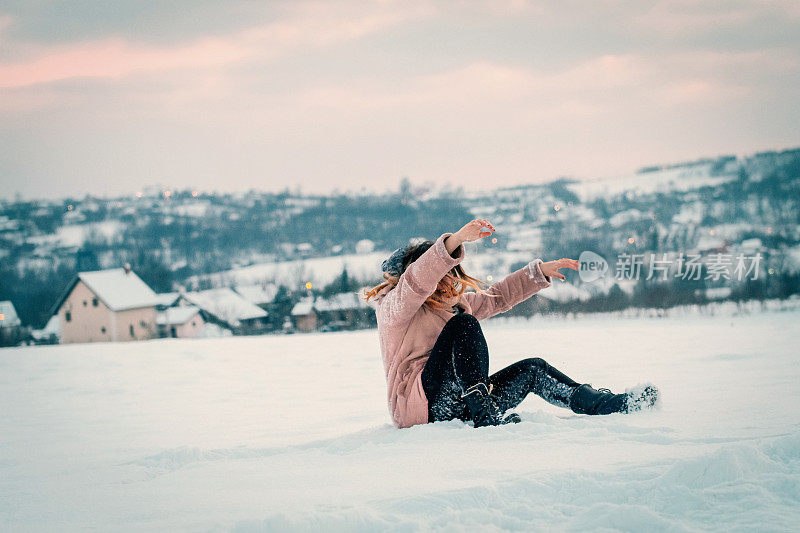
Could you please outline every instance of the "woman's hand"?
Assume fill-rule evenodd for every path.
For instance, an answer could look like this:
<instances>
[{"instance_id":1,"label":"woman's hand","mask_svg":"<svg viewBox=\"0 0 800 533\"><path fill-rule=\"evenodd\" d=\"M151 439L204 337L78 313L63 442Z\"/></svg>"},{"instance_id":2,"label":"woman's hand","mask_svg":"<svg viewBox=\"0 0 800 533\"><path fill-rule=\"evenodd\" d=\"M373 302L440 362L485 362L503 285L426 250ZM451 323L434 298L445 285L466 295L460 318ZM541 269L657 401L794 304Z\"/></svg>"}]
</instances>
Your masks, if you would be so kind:
<instances>
[{"instance_id":1,"label":"woman's hand","mask_svg":"<svg viewBox=\"0 0 800 533\"><path fill-rule=\"evenodd\" d=\"M463 242L471 242L490 235L496 230L486 219L476 219L468 223L456 232L447 237L444 243L447 250L451 255ZM488 228L492 231L481 231L484 227Z\"/></svg>"},{"instance_id":2,"label":"woman's hand","mask_svg":"<svg viewBox=\"0 0 800 533\"><path fill-rule=\"evenodd\" d=\"M456 232L455 235L461 242L471 242L481 238L487 237L497 230L485 219L476 219L468 223ZM481 231L484 227L488 228L492 231Z\"/></svg>"},{"instance_id":3,"label":"woman's hand","mask_svg":"<svg viewBox=\"0 0 800 533\"><path fill-rule=\"evenodd\" d=\"M579 261L573 259L563 258L562 259L541 263L540 267L544 275L550 277L555 277L562 280L566 279L564 275L557 271L561 268L569 268L578 271L579 269Z\"/></svg>"}]
</instances>

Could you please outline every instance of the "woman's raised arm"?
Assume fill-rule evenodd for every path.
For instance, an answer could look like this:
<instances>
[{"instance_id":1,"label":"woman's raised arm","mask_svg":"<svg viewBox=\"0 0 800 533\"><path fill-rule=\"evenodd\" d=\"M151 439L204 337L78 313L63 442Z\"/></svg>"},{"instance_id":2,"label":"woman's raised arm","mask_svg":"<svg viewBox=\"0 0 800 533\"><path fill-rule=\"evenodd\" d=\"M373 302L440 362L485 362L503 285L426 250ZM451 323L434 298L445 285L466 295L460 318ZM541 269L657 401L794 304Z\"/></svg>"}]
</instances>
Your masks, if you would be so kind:
<instances>
[{"instance_id":1,"label":"woman's raised arm","mask_svg":"<svg viewBox=\"0 0 800 533\"><path fill-rule=\"evenodd\" d=\"M409 264L405 271L400 275L397 285L383 297L379 311L385 325L398 326L409 321L424 303L430 295L434 293L439 282L448 271L460 263L464 259L465 251L460 241L451 239L451 243L459 242L450 253L444 243L454 234L444 233L418 259Z\"/></svg>"},{"instance_id":2,"label":"woman's raised arm","mask_svg":"<svg viewBox=\"0 0 800 533\"><path fill-rule=\"evenodd\" d=\"M564 280L565 276L559 272L559 268L579 269L579 261L571 259L563 258L555 261L544 262L540 259L535 259L520 269L514 272L501 281L494 284L485 292L489 295L478 293L464 293L463 298L468 301L475 317L481 320L507 311L519 303L526 300L539 291L550 286L552 277Z\"/></svg>"},{"instance_id":3,"label":"woman's raised arm","mask_svg":"<svg viewBox=\"0 0 800 533\"><path fill-rule=\"evenodd\" d=\"M386 324L396 325L408 322L424 303L435 291L439 282L449 271L463 260L465 252L462 242L470 242L492 234L494 227L485 219L476 219L468 223L455 233L444 233L415 261L410 263L399 279L397 286L386 294L381 305L380 311ZM492 231L481 231L489 227Z\"/></svg>"}]
</instances>

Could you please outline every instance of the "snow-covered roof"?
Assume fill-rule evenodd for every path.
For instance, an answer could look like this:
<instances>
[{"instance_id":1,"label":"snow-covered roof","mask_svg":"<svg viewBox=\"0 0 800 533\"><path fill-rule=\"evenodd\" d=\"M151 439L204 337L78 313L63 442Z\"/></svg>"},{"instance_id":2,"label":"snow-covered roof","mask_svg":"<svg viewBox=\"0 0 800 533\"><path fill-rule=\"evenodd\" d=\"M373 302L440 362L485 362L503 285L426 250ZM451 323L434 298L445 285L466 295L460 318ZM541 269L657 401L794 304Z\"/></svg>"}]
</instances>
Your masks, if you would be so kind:
<instances>
[{"instance_id":1,"label":"snow-covered roof","mask_svg":"<svg viewBox=\"0 0 800 533\"><path fill-rule=\"evenodd\" d=\"M191 304L196 305L204 311L229 324L235 324L243 320L266 317L267 313L229 288L220 288L201 291L184 293L181 297Z\"/></svg>"},{"instance_id":2,"label":"snow-covered roof","mask_svg":"<svg viewBox=\"0 0 800 533\"><path fill-rule=\"evenodd\" d=\"M356 242L355 248L356 253L363 254L370 253L374 251L375 247L375 242L369 239L363 239Z\"/></svg>"},{"instance_id":3,"label":"snow-covered roof","mask_svg":"<svg viewBox=\"0 0 800 533\"><path fill-rule=\"evenodd\" d=\"M79 273L78 278L113 311L155 306L158 302L157 294L131 270L126 270L122 268Z\"/></svg>"},{"instance_id":4,"label":"snow-covered roof","mask_svg":"<svg viewBox=\"0 0 800 533\"><path fill-rule=\"evenodd\" d=\"M345 293L338 293L326 298L309 296L305 297L295 304L290 313L295 316L300 316L309 314L313 310L321 312L350 309L367 308L372 307L356 292L349 292Z\"/></svg>"},{"instance_id":5,"label":"snow-covered roof","mask_svg":"<svg viewBox=\"0 0 800 533\"><path fill-rule=\"evenodd\" d=\"M295 304L292 309L291 314L294 316L300 316L309 314L313 309L314 305L314 301L313 297L305 297Z\"/></svg>"},{"instance_id":6,"label":"snow-covered roof","mask_svg":"<svg viewBox=\"0 0 800 533\"><path fill-rule=\"evenodd\" d=\"M171 292L167 293L160 293L156 295L157 299L157 305L165 307L171 306L177 301L180 296L180 292Z\"/></svg>"},{"instance_id":7,"label":"snow-covered roof","mask_svg":"<svg viewBox=\"0 0 800 533\"><path fill-rule=\"evenodd\" d=\"M705 296L710 299L720 299L727 298L732 292L732 287L713 287L705 289Z\"/></svg>"},{"instance_id":8,"label":"snow-covered roof","mask_svg":"<svg viewBox=\"0 0 800 533\"><path fill-rule=\"evenodd\" d=\"M161 325L179 325L184 324L200 312L200 308L192 305L188 305L186 306L172 307L158 313L157 318L157 323Z\"/></svg>"},{"instance_id":9,"label":"snow-covered roof","mask_svg":"<svg viewBox=\"0 0 800 533\"><path fill-rule=\"evenodd\" d=\"M50 318L42 331L46 333L51 334L60 335L61 327L60 323L60 319L58 315L54 315L50 317Z\"/></svg>"},{"instance_id":10,"label":"snow-covered roof","mask_svg":"<svg viewBox=\"0 0 800 533\"><path fill-rule=\"evenodd\" d=\"M249 285L238 285L234 290L244 298L255 305L272 303L277 293L278 287L276 284L251 284Z\"/></svg>"},{"instance_id":11,"label":"snow-covered roof","mask_svg":"<svg viewBox=\"0 0 800 533\"><path fill-rule=\"evenodd\" d=\"M158 298L155 292L131 270L126 271L123 267L98 271L80 272L72 281L51 310L51 314L56 314L77 283L81 280L111 311L116 311L157 306Z\"/></svg>"},{"instance_id":12,"label":"snow-covered roof","mask_svg":"<svg viewBox=\"0 0 800 533\"><path fill-rule=\"evenodd\" d=\"M349 309L369 307L366 301L365 301L355 292L348 292L335 294L327 298L318 298L314 304L314 308L319 311L329 311Z\"/></svg>"},{"instance_id":13,"label":"snow-covered roof","mask_svg":"<svg viewBox=\"0 0 800 533\"><path fill-rule=\"evenodd\" d=\"M13 327L21 325L21 322L11 301L0 301L0 312L3 316L3 318L0 322L0 327Z\"/></svg>"},{"instance_id":14,"label":"snow-covered roof","mask_svg":"<svg viewBox=\"0 0 800 533\"><path fill-rule=\"evenodd\" d=\"M60 337L60 320L58 315L52 315L42 330L31 330L32 337L39 340L45 340L53 336Z\"/></svg>"}]
</instances>

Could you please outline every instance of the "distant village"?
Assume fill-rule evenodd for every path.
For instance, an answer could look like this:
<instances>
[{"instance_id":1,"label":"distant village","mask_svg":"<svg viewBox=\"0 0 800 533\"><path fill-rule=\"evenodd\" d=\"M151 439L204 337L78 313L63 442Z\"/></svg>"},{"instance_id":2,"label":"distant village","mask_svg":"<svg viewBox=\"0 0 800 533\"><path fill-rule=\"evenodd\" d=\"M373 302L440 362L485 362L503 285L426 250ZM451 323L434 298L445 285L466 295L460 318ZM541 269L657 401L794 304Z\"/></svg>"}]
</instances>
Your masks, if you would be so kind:
<instances>
[{"instance_id":1,"label":"distant village","mask_svg":"<svg viewBox=\"0 0 800 533\"><path fill-rule=\"evenodd\" d=\"M253 191L223 194L160 188L123 197L50 200L0 200L0 345L113 341L239 335L325 332L375 327L375 309L361 297L361 289L381 282L380 262L395 247L413 237L433 238L474 218L490 219L498 231L491 245L478 243L468 252L469 273L490 284L537 258L576 257L589 250L607 259L611 275L594 284L574 277L511 309L508 315L562 314L705 304L721 300L740 301L789 298L800 290L800 148L743 157L729 156L645 168L625 177L591 180L566 179L483 191L433 190L401 180L397 191L380 194L335 193L328 196ZM619 275L625 257L639 260L643 275ZM691 255L697 258L697 278L688 279L682 265ZM741 258L746 259L746 276L733 276ZM661 262L659 277L645 270Z\"/></svg>"},{"instance_id":2,"label":"distant village","mask_svg":"<svg viewBox=\"0 0 800 533\"><path fill-rule=\"evenodd\" d=\"M187 338L274 333L289 334L297 332L332 331L366 328L376 325L374 309L355 292L339 293L327 297L310 294L296 302L277 328L274 321L267 320L279 288L273 284L260 284L186 292L155 293L127 264L126 267L78 273L52 308L52 316L42 330L23 328L11 301L0 302L0 345L106 342L146 340L157 338Z\"/></svg>"}]
</instances>

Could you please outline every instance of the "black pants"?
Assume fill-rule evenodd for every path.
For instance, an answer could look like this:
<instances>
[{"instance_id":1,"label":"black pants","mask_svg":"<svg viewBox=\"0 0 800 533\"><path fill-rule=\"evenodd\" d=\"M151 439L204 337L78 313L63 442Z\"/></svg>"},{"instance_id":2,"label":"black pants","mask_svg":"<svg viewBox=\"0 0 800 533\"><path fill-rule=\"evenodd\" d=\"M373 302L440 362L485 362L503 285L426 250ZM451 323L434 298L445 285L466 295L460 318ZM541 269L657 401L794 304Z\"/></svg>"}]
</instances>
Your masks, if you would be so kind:
<instances>
[{"instance_id":1,"label":"black pants","mask_svg":"<svg viewBox=\"0 0 800 533\"><path fill-rule=\"evenodd\" d=\"M467 405L460 397L467 388L479 382L493 385L492 395L496 397L500 408L503 412L518 406L531 391L554 405L567 408L572 394L579 384L540 358L529 358L521 360L489 376L488 371L489 364L488 347L478 320L472 315L465 313L455 315L447 322L433 347L421 377L423 386L429 405L429 422L455 419L470 420L470 414Z\"/></svg>"}]
</instances>

